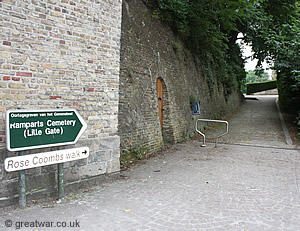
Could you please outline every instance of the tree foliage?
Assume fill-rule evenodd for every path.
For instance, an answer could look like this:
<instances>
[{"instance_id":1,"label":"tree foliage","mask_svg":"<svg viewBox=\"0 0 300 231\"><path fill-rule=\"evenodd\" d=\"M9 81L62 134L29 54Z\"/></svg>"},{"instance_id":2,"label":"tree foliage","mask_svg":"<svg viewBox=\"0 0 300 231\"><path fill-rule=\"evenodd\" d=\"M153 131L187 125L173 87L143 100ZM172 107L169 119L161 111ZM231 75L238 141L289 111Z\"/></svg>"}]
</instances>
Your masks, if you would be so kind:
<instances>
[{"instance_id":1,"label":"tree foliage","mask_svg":"<svg viewBox=\"0 0 300 231\"><path fill-rule=\"evenodd\" d=\"M224 0L156 0L160 17L167 22L174 30L177 34L186 44L189 49L198 57L203 68L209 85L218 83L224 85L224 91L225 97L229 95L238 82L245 78L244 63L239 47L235 42L239 31L238 27L247 12L246 9L251 1L238 0L234 1ZM214 86L209 89L213 90Z\"/></svg>"},{"instance_id":2,"label":"tree foliage","mask_svg":"<svg viewBox=\"0 0 300 231\"><path fill-rule=\"evenodd\" d=\"M242 93L246 94L247 92L247 84L250 83L263 82L268 80L269 78L269 74L263 70L258 70L260 71L254 70L249 70L246 75L246 78L242 80L242 82L241 89Z\"/></svg>"},{"instance_id":3,"label":"tree foliage","mask_svg":"<svg viewBox=\"0 0 300 231\"><path fill-rule=\"evenodd\" d=\"M179 33L193 51L199 53L213 53L219 55L225 53L228 48L228 44L234 31L238 32L238 22L242 21L246 14L246 9L250 2L242 0L231 1L227 0L157 0L160 13L163 19L167 21L177 33Z\"/></svg>"},{"instance_id":4,"label":"tree foliage","mask_svg":"<svg viewBox=\"0 0 300 231\"><path fill-rule=\"evenodd\" d=\"M262 72L259 76L256 72L256 71L251 70L247 72L246 81L248 83L259 82L263 82L268 80L269 78L269 76L267 72Z\"/></svg>"},{"instance_id":5,"label":"tree foliage","mask_svg":"<svg viewBox=\"0 0 300 231\"><path fill-rule=\"evenodd\" d=\"M300 80L299 76L300 54L300 32L299 9L299 2L294 0L262 0L257 2L254 8L249 13L249 21L244 26L245 41L251 43L255 58L259 60L258 65L261 65L262 61L266 60L274 63L274 68L277 72L278 86L280 105L292 111L299 110L300 98Z\"/></svg>"},{"instance_id":6,"label":"tree foliage","mask_svg":"<svg viewBox=\"0 0 300 231\"><path fill-rule=\"evenodd\" d=\"M299 41L300 35L299 28L299 1L291 0L182 0L143 0L149 2L155 2L156 10L157 14L170 25L179 36L202 62L208 82L214 83L213 77L217 75L217 82L223 84L225 91L225 95L230 93L232 87L237 80L240 81L247 76L244 70L244 61L241 55L241 51L236 43L238 34L242 32L244 36L243 41L251 45L254 53L254 58L258 59L258 66L260 66L264 60L274 63L274 68L278 73L278 79L280 99L281 104L291 108L294 105L298 105L300 88L299 77L299 66L300 62L299 57Z\"/></svg>"}]
</instances>

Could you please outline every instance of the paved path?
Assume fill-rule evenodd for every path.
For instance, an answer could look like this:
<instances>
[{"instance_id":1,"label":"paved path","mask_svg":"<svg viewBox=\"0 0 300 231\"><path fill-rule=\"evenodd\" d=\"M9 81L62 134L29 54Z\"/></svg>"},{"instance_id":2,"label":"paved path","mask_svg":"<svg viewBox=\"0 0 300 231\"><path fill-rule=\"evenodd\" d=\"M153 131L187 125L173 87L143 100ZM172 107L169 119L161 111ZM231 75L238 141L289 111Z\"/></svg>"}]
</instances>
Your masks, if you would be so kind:
<instances>
[{"instance_id":1,"label":"paved path","mask_svg":"<svg viewBox=\"0 0 300 231\"><path fill-rule=\"evenodd\" d=\"M245 132L238 136L238 141L243 143L249 140L241 137L249 130L254 129L256 133L248 139L252 142L270 146L274 142L273 138L268 139L270 130L276 138L276 145L281 148L265 148L252 146L221 144L216 148L209 142L206 148L201 148L201 142L196 140L174 145L170 148L126 171L121 172L121 179L96 188L88 192L77 195L70 193L67 200L60 204L38 204L24 210L16 209L6 209L0 212L0 230L14 230L20 226L21 221L33 222L26 225L37 225L36 221L43 222L53 222L53 227L58 221L68 225L80 225L80 228L24 228L25 222L20 230L44 230L48 231L57 230L107 231L118 230L126 231L133 230L196 230L242 230L246 231L271 230L300 230L300 151L286 148L278 120L275 115L264 114L261 118L251 110L242 117L237 114L248 110L244 106L255 102L246 101L239 112L230 120L232 125L236 123L234 118L242 118L247 121L247 117L256 117L261 119L260 124L256 129L252 128L253 123L246 123L242 126ZM12 228L6 228L4 223L8 220L12 221ZM261 107L257 112L263 113L265 107ZM234 139L235 135L231 134L230 139ZM231 124L231 132L235 129Z\"/></svg>"},{"instance_id":2,"label":"paved path","mask_svg":"<svg viewBox=\"0 0 300 231\"><path fill-rule=\"evenodd\" d=\"M228 120L229 124L229 133L225 136L220 139L220 142L239 144L247 144L265 146L278 147L289 148L293 148L293 146L287 144L283 129L281 123L276 105L277 96L270 95L268 96L248 96L248 100L247 100L241 105L240 110L236 113ZM225 130L222 126L220 128L206 133L209 141L211 137L215 137L217 133L220 134Z\"/></svg>"}]
</instances>

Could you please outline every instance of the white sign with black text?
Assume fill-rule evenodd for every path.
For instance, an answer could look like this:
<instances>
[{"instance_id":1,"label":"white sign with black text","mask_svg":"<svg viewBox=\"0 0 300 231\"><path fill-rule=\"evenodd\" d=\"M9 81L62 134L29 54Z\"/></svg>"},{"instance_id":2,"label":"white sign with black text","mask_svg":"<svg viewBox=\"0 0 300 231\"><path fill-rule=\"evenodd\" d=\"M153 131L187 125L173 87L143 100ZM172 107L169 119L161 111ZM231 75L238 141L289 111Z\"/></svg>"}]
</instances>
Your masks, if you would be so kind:
<instances>
[{"instance_id":1,"label":"white sign with black text","mask_svg":"<svg viewBox=\"0 0 300 231\"><path fill-rule=\"evenodd\" d=\"M87 158L89 155L89 148L87 147L81 147L79 148L67 149L41 153L26 155L22 156L12 157L6 158L4 162L5 168L7 172L17 171L27 169L44 166L49 165L62 163Z\"/></svg>"}]
</instances>

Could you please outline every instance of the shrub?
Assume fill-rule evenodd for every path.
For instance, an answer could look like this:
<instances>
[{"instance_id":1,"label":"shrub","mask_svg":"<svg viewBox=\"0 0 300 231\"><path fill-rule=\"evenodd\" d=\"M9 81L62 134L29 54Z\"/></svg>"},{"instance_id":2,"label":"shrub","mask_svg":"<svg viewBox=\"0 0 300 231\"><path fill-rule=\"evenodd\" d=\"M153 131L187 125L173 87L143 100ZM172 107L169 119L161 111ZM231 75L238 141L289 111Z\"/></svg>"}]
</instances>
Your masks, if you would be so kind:
<instances>
[{"instance_id":1,"label":"shrub","mask_svg":"<svg viewBox=\"0 0 300 231\"><path fill-rule=\"evenodd\" d=\"M256 83L248 83L247 86L247 93L248 95L253 93L269 90L278 88L277 87L277 81L275 80L270 80L272 81L268 81Z\"/></svg>"}]
</instances>

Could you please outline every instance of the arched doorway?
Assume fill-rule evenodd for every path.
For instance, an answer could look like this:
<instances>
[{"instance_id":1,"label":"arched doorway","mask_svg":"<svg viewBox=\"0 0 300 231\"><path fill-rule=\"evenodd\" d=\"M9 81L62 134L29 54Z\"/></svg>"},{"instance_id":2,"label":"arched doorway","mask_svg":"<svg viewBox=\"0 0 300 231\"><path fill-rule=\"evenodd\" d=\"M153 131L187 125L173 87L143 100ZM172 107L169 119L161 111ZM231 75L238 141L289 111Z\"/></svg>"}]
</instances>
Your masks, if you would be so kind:
<instances>
[{"instance_id":1,"label":"arched doorway","mask_svg":"<svg viewBox=\"0 0 300 231\"><path fill-rule=\"evenodd\" d=\"M171 121L170 107L168 93L164 80L162 78L158 78L156 81L157 98L159 114L160 126L162 133L164 143L171 144L169 143L174 143L174 138L173 129Z\"/></svg>"}]
</instances>

